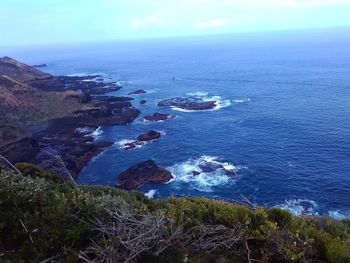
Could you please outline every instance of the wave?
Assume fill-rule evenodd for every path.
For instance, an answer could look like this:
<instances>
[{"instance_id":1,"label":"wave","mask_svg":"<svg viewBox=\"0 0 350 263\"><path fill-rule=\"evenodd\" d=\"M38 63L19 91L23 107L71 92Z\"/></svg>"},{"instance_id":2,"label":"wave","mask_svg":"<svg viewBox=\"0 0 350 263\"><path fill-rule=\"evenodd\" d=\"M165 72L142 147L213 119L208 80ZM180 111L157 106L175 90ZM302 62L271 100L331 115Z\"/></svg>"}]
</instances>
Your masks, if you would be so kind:
<instances>
[{"instance_id":1,"label":"wave","mask_svg":"<svg viewBox=\"0 0 350 263\"><path fill-rule=\"evenodd\" d=\"M297 216L306 215L314 215L312 216L319 215L317 211L318 207L317 203L315 201L306 199L289 199L291 200L287 200L283 203L275 206L276 207L286 210Z\"/></svg>"},{"instance_id":2,"label":"wave","mask_svg":"<svg viewBox=\"0 0 350 263\"><path fill-rule=\"evenodd\" d=\"M202 91L198 91L196 92L192 92L186 93L186 95L191 96L203 97L208 95L208 92Z\"/></svg>"},{"instance_id":3,"label":"wave","mask_svg":"<svg viewBox=\"0 0 350 263\"><path fill-rule=\"evenodd\" d=\"M78 77L93 76L97 75L100 76L105 76L108 74L99 72L91 73L81 72L77 73L79 72L75 73L69 74L66 76L71 77Z\"/></svg>"},{"instance_id":4,"label":"wave","mask_svg":"<svg viewBox=\"0 0 350 263\"><path fill-rule=\"evenodd\" d=\"M99 137L103 132L102 128L100 125L98 128L91 133L91 136L95 138L95 139Z\"/></svg>"},{"instance_id":5,"label":"wave","mask_svg":"<svg viewBox=\"0 0 350 263\"><path fill-rule=\"evenodd\" d=\"M133 83L130 81L129 81L120 80L115 83L120 86L123 86L131 84Z\"/></svg>"},{"instance_id":6,"label":"wave","mask_svg":"<svg viewBox=\"0 0 350 263\"><path fill-rule=\"evenodd\" d=\"M214 187L225 185L229 183L235 182L238 177L232 175L236 173L244 167L240 166L236 166L231 163L227 162L220 161L218 157L208 156L202 156L197 159L190 159L184 162L178 163L172 166L167 168L171 173L174 177L173 182L182 184L180 183L190 184L194 189L205 192L212 192Z\"/></svg>"},{"instance_id":7,"label":"wave","mask_svg":"<svg viewBox=\"0 0 350 263\"><path fill-rule=\"evenodd\" d=\"M233 102L238 103L248 103L252 100L250 98L247 98L243 99L237 99L233 100Z\"/></svg>"},{"instance_id":8,"label":"wave","mask_svg":"<svg viewBox=\"0 0 350 263\"><path fill-rule=\"evenodd\" d=\"M85 137L94 137L92 138L97 139L103 132L102 127L95 128L89 127L80 127L75 129L75 133L77 133L84 136Z\"/></svg>"},{"instance_id":9,"label":"wave","mask_svg":"<svg viewBox=\"0 0 350 263\"><path fill-rule=\"evenodd\" d=\"M146 193L143 194L149 199L153 199L155 194L157 191L158 190L152 189L150 190Z\"/></svg>"},{"instance_id":10,"label":"wave","mask_svg":"<svg viewBox=\"0 0 350 263\"><path fill-rule=\"evenodd\" d=\"M350 211L331 210L329 211L328 212L328 216L332 218L337 220L341 220L345 219L350 218Z\"/></svg>"},{"instance_id":11,"label":"wave","mask_svg":"<svg viewBox=\"0 0 350 263\"><path fill-rule=\"evenodd\" d=\"M189 93L185 94L188 95L192 97L201 99L203 101L215 101L216 106L212 109L202 110L189 110L181 108L174 106L171 107L171 109L182 112L194 112L213 111L219 110L221 109L229 106L232 104L230 100L223 100L221 96L208 96L208 92L199 91L197 92Z\"/></svg>"},{"instance_id":12,"label":"wave","mask_svg":"<svg viewBox=\"0 0 350 263\"><path fill-rule=\"evenodd\" d=\"M136 139L122 139L120 140L115 142L114 145L117 145L119 149L130 150L137 149L141 148L147 144L151 143L155 140L143 141L139 141ZM160 130L157 132L161 133L162 136L165 136L166 134L167 133L163 130ZM133 148L130 148L130 144L132 144L134 145Z\"/></svg>"},{"instance_id":13,"label":"wave","mask_svg":"<svg viewBox=\"0 0 350 263\"><path fill-rule=\"evenodd\" d=\"M136 146L132 149L138 149L143 147L147 142L138 142L137 140L131 139L123 139L114 143L118 146L119 149L129 149L130 151L128 144L133 144Z\"/></svg>"}]
</instances>

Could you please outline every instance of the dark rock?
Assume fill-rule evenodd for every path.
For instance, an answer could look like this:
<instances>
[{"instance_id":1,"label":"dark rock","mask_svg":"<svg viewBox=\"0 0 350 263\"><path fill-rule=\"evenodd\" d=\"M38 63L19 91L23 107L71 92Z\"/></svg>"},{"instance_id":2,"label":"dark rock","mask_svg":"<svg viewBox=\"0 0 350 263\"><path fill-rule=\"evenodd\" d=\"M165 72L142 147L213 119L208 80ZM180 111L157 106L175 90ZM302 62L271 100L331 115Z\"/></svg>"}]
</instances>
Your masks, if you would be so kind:
<instances>
[{"instance_id":1,"label":"dark rock","mask_svg":"<svg viewBox=\"0 0 350 263\"><path fill-rule=\"evenodd\" d=\"M228 176L232 176L236 175L236 172L233 170L226 170L225 168L225 174Z\"/></svg>"},{"instance_id":2,"label":"dark rock","mask_svg":"<svg viewBox=\"0 0 350 263\"><path fill-rule=\"evenodd\" d=\"M216 101L205 101L201 98L193 97L184 98L182 97L178 97L176 98L175 98L164 100L158 102L158 106L161 106L174 107L186 110L207 110L215 108L217 106Z\"/></svg>"},{"instance_id":3,"label":"dark rock","mask_svg":"<svg viewBox=\"0 0 350 263\"><path fill-rule=\"evenodd\" d=\"M40 68L45 67L47 67L47 64L35 64L37 65L32 65L32 67Z\"/></svg>"},{"instance_id":4,"label":"dark rock","mask_svg":"<svg viewBox=\"0 0 350 263\"><path fill-rule=\"evenodd\" d=\"M128 93L128 95L137 94L143 94L147 92L141 89L139 90L138 90Z\"/></svg>"},{"instance_id":5,"label":"dark rock","mask_svg":"<svg viewBox=\"0 0 350 263\"><path fill-rule=\"evenodd\" d=\"M102 77L99 75L89 75L85 76L58 76L57 78L61 83L64 87L66 89L85 92L83 93L98 95L105 94L111 92L117 91L121 89L121 86L114 82L104 82Z\"/></svg>"},{"instance_id":6,"label":"dark rock","mask_svg":"<svg viewBox=\"0 0 350 263\"><path fill-rule=\"evenodd\" d=\"M217 170L220 169L224 168L222 164L218 163L210 162L207 162L200 164L199 167L202 171L202 172L209 173Z\"/></svg>"},{"instance_id":7,"label":"dark rock","mask_svg":"<svg viewBox=\"0 0 350 263\"><path fill-rule=\"evenodd\" d=\"M95 142L90 133L99 126L108 125L126 125L139 116L140 111L132 107L130 102L132 98L124 97L93 96L89 94L101 94L112 91L119 90L120 86L113 82L107 83L102 82L101 76L96 75L80 77L76 76L71 77L67 76L56 77L7 57L0 58L0 76L1 96L6 100L0 100L1 115L0 120L0 153L14 163L21 162L30 162L38 165L45 169L52 167L53 157L44 152L48 151L60 156L72 175L76 176L85 165L104 148L110 146L113 142ZM83 126L87 129L78 129Z\"/></svg>"},{"instance_id":8,"label":"dark rock","mask_svg":"<svg viewBox=\"0 0 350 263\"><path fill-rule=\"evenodd\" d=\"M148 115L144 117L144 120L151 121L162 121L169 120L175 118L175 116L173 115L161 113L155 113L152 115Z\"/></svg>"},{"instance_id":9,"label":"dark rock","mask_svg":"<svg viewBox=\"0 0 350 263\"><path fill-rule=\"evenodd\" d=\"M153 130L151 130L146 133L138 136L137 139L139 141L149 141L159 139L161 137L161 133L158 132Z\"/></svg>"},{"instance_id":10,"label":"dark rock","mask_svg":"<svg viewBox=\"0 0 350 263\"><path fill-rule=\"evenodd\" d=\"M125 143L124 145L124 149L127 150L131 150L136 148L136 142L131 142L129 143Z\"/></svg>"},{"instance_id":11,"label":"dark rock","mask_svg":"<svg viewBox=\"0 0 350 263\"><path fill-rule=\"evenodd\" d=\"M96 147L103 148L109 147L114 144L112 143L114 142L106 141L97 141L99 142L94 142L94 144Z\"/></svg>"},{"instance_id":12,"label":"dark rock","mask_svg":"<svg viewBox=\"0 0 350 263\"><path fill-rule=\"evenodd\" d=\"M140 104L144 105L142 104L146 104L146 100L142 100L141 99Z\"/></svg>"},{"instance_id":13,"label":"dark rock","mask_svg":"<svg viewBox=\"0 0 350 263\"><path fill-rule=\"evenodd\" d=\"M200 172L196 171L192 171L193 176L196 176L200 174Z\"/></svg>"},{"instance_id":14,"label":"dark rock","mask_svg":"<svg viewBox=\"0 0 350 263\"><path fill-rule=\"evenodd\" d=\"M165 169L159 166L152 160L147 161L143 162L129 168L125 171L120 174L118 178L118 187L129 190L135 190L146 183L165 183L172 179L173 177L171 173Z\"/></svg>"}]
</instances>

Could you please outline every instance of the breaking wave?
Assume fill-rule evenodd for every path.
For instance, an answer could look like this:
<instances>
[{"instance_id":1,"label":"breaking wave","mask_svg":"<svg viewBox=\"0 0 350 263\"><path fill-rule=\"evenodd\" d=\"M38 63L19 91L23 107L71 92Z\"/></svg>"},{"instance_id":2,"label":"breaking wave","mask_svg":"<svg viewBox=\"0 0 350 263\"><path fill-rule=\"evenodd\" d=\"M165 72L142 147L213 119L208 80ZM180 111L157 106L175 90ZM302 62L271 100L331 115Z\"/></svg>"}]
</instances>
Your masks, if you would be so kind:
<instances>
[{"instance_id":1,"label":"breaking wave","mask_svg":"<svg viewBox=\"0 0 350 263\"><path fill-rule=\"evenodd\" d=\"M144 194L148 199L153 199L155 194L157 191L158 190L152 189L148 191L148 192Z\"/></svg>"},{"instance_id":2,"label":"breaking wave","mask_svg":"<svg viewBox=\"0 0 350 263\"><path fill-rule=\"evenodd\" d=\"M200 99L203 101L215 101L216 106L212 109L202 110L189 110L173 106L174 107L170 107L174 110L182 112L196 112L209 111L213 111L221 109L229 106L232 104L230 100L221 99L223 98L220 96L208 96L208 92L201 91L197 91L199 92L195 92L187 93L185 94L191 97Z\"/></svg>"},{"instance_id":3,"label":"breaking wave","mask_svg":"<svg viewBox=\"0 0 350 263\"><path fill-rule=\"evenodd\" d=\"M94 137L92 138L97 139L103 132L102 127L95 128L89 127L80 127L75 129L75 133L79 134L85 137Z\"/></svg>"},{"instance_id":4,"label":"breaking wave","mask_svg":"<svg viewBox=\"0 0 350 263\"><path fill-rule=\"evenodd\" d=\"M243 99L237 99L233 100L233 102L238 103L248 103L252 100L250 98L247 98Z\"/></svg>"},{"instance_id":5,"label":"breaking wave","mask_svg":"<svg viewBox=\"0 0 350 263\"><path fill-rule=\"evenodd\" d=\"M328 216L332 218L337 220L341 220L345 219L350 218L350 211L330 210L332 211L328 211Z\"/></svg>"},{"instance_id":6,"label":"breaking wave","mask_svg":"<svg viewBox=\"0 0 350 263\"><path fill-rule=\"evenodd\" d=\"M317 213L318 206L316 202L312 200L304 199L289 199L291 200L286 200L284 203L274 206L282 209L287 210L293 214L298 216L305 215L319 215L318 211Z\"/></svg>"},{"instance_id":7,"label":"breaking wave","mask_svg":"<svg viewBox=\"0 0 350 263\"><path fill-rule=\"evenodd\" d=\"M192 92L186 93L186 95L191 96L203 97L208 95L208 92L200 91L196 92Z\"/></svg>"},{"instance_id":8,"label":"breaking wave","mask_svg":"<svg viewBox=\"0 0 350 263\"><path fill-rule=\"evenodd\" d=\"M236 166L228 162L224 162L220 161L217 157L209 156L202 156L197 159L190 159L184 162L178 163L172 166L167 168L174 176L174 182L179 183L191 184L191 186L197 190L205 192L212 192L214 187L225 185L229 183L233 183L238 178L237 175L233 176L237 172L244 167L240 166ZM202 168L209 165L216 168L206 170Z\"/></svg>"}]
</instances>

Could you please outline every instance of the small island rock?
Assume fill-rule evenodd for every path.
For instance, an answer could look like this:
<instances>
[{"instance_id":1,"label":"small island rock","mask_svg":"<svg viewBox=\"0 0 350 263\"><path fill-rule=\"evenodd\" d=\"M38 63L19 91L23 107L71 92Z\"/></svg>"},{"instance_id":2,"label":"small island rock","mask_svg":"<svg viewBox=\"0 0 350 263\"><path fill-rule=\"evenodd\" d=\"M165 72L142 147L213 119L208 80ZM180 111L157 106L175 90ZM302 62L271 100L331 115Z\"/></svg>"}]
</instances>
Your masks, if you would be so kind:
<instances>
[{"instance_id":1,"label":"small island rock","mask_svg":"<svg viewBox=\"0 0 350 263\"><path fill-rule=\"evenodd\" d=\"M125 171L120 174L118 180L118 187L128 190L135 190L146 183L165 183L173 178L172 174L164 168L159 166L152 160L150 160L140 163L129 168Z\"/></svg>"}]
</instances>

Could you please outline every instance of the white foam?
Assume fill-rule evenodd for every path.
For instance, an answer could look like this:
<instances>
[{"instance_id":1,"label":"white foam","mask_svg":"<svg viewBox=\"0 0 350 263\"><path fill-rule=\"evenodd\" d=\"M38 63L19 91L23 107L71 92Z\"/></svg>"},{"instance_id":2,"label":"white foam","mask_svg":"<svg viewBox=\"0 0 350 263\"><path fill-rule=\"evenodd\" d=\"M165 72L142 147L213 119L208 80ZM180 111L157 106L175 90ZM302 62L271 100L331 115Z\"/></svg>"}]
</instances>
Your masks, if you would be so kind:
<instances>
[{"instance_id":1,"label":"white foam","mask_svg":"<svg viewBox=\"0 0 350 263\"><path fill-rule=\"evenodd\" d=\"M172 181L179 183L191 184L192 187L199 191L210 192L214 190L212 188L234 182L234 178L226 174L227 171L231 171L236 172L241 168L239 167L227 162L220 162L217 157L209 156L202 156L197 159L191 159L181 163L178 163L172 166L167 168L173 175L174 177ZM214 171L208 172L204 172L200 169L200 165L208 164L206 163L214 163L223 166L223 168L219 168ZM193 172L198 172L198 175L193 175Z\"/></svg>"},{"instance_id":2,"label":"white foam","mask_svg":"<svg viewBox=\"0 0 350 263\"><path fill-rule=\"evenodd\" d=\"M101 125L100 127L99 127L91 133L91 136L95 138L95 139L99 137L103 132Z\"/></svg>"},{"instance_id":3,"label":"white foam","mask_svg":"<svg viewBox=\"0 0 350 263\"><path fill-rule=\"evenodd\" d=\"M71 73L73 74L69 74L66 76L73 77L81 77L88 76L88 74L86 73Z\"/></svg>"},{"instance_id":4,"label":"white foam","mask_svg":"<svg viewBox=\"0 0 350 263\"><path fill-rule=\"evenodd\" d=\"M102 77L99 76L94 78L81 80L84 82L104 82L104 80L98 80Z\"/></svg>"},{"instance_id":5,"label":"white foam","mask_svg":"<svg viewBox=\"0 0 350 263\"><path fill-rule=\"evenodd\" d=\"M247 103L251 101L251 99L249 98L245 98L247 99L238 99L232 100L236 103Z\"/></svg>"},{"instance_id":6,"label":"white foam","mask_svg":"<svg viewBox=\"0 0 350 263\"><path fill-rule=\"evenodd\" d=\"M177 111L184 112L193 112L208 111L206 110L188 110L172 106L170 108Z\"/></svg>"},{"instance_id":7,"label":"white foam","mask_svg":"<svg viewBox=\"0 0 350 263\"><path fill-rule=\"evenodd\" d=\"M114 144L118 146L119 149L126 149L133 150L128 148L130 147L127 145L126 144L134 143L135 145L136 146L132 149L137 149L142 147L147 144L151 143L155 140L145 141L139 141L136 139L121 139L123 140L116 141ZM167 133L163 130L161 130L157 132L160 132L162 136L165 136L166 134Z\"/></svg>"},{"instance_id":8,"label":"white foam","mask_svg":"<svg viewBox=\"0 0 350 263\"><path fill-rule=\"evenodd\" d=\"M148 191L148 192L144 194L148 199L153 199L155 194L157 191L158 190L152 189Z\"/></svg>"},{"instance_id":9,"label":"white foam","mask_svg":"<svg viewBox=\"0 0 350 263\"><path fill-rule=\"evenodd\" d=\"M142 147L146 144L142 142L138 142L137 140L131 139L123 139L114 143L118 146L119 149L126 149L130 147L125 144L133 143L135 144L135 148L132 149L137 149Z\"/></svg>"},{"instance_id":10,"label":"white foam","mask_svg":"<svg viewBox=\"0 0 350 263\"><path fill-rule=\"evenodd\" d=\"M192 92L186 93L186 95L191 96L203 97L208 95L208 92L200 91L196 91L198 92Z\"/></svg>"},{"instance_id":11,"label":"white foam","mask_svg":"<svg viewBox=\"0 0 350 263\"><path fill-rule=\"evenodd\" d=\"M282 204L274 206L277 207L290 211L293 214L298 216L305 215L318 215L318 212L316 211L318 207L317 203L315 201L306 199L289 199L291 200L287 200Z\"/></svg>"},{"instance_id":12,"label":"white foam","mask_svg":"<svg viewBox=\"0 0 350 263\"><path fill-rule=\"evenodd\" d=\"M97 138L103 133L102 128L103 127L99 127L96 129L94 129L90 127L80 127L75 129L75 132L80 134L84 136L85 137L93 137L95 139Z\"/></svg>"},{"instance_id":13,"label":"white foam","mask_svg":"<svg viewBox=\"0 0 350 263\"><path fill-rule=\"evenodd\" d=\"M330 210L332 211L328 211L328 216L337 220L341 220L345 219L350 218L350 211L346 211L334 210Z\"/></svg>"},{"instance_id":14,"label":"white foam","mask_svg":"<svg viewBox=\"0 0 350 263\"><path fill-rule=\"evenodd\" d=\"M122 86L130 84L132 84L132 82L128 81L120 80L116 82L117 85Z\"/></svg>"},{"instance_id":15,"label":"white foam","mask_svg":"<svg viewBox=\"0 0 350 263\"><path fill-rule=\"evenodd\" d=\"M162 136L165 136L166 135L166 131L164 130L160 130L157 132L161 133Z\"/></svg>"}]
</instances>

